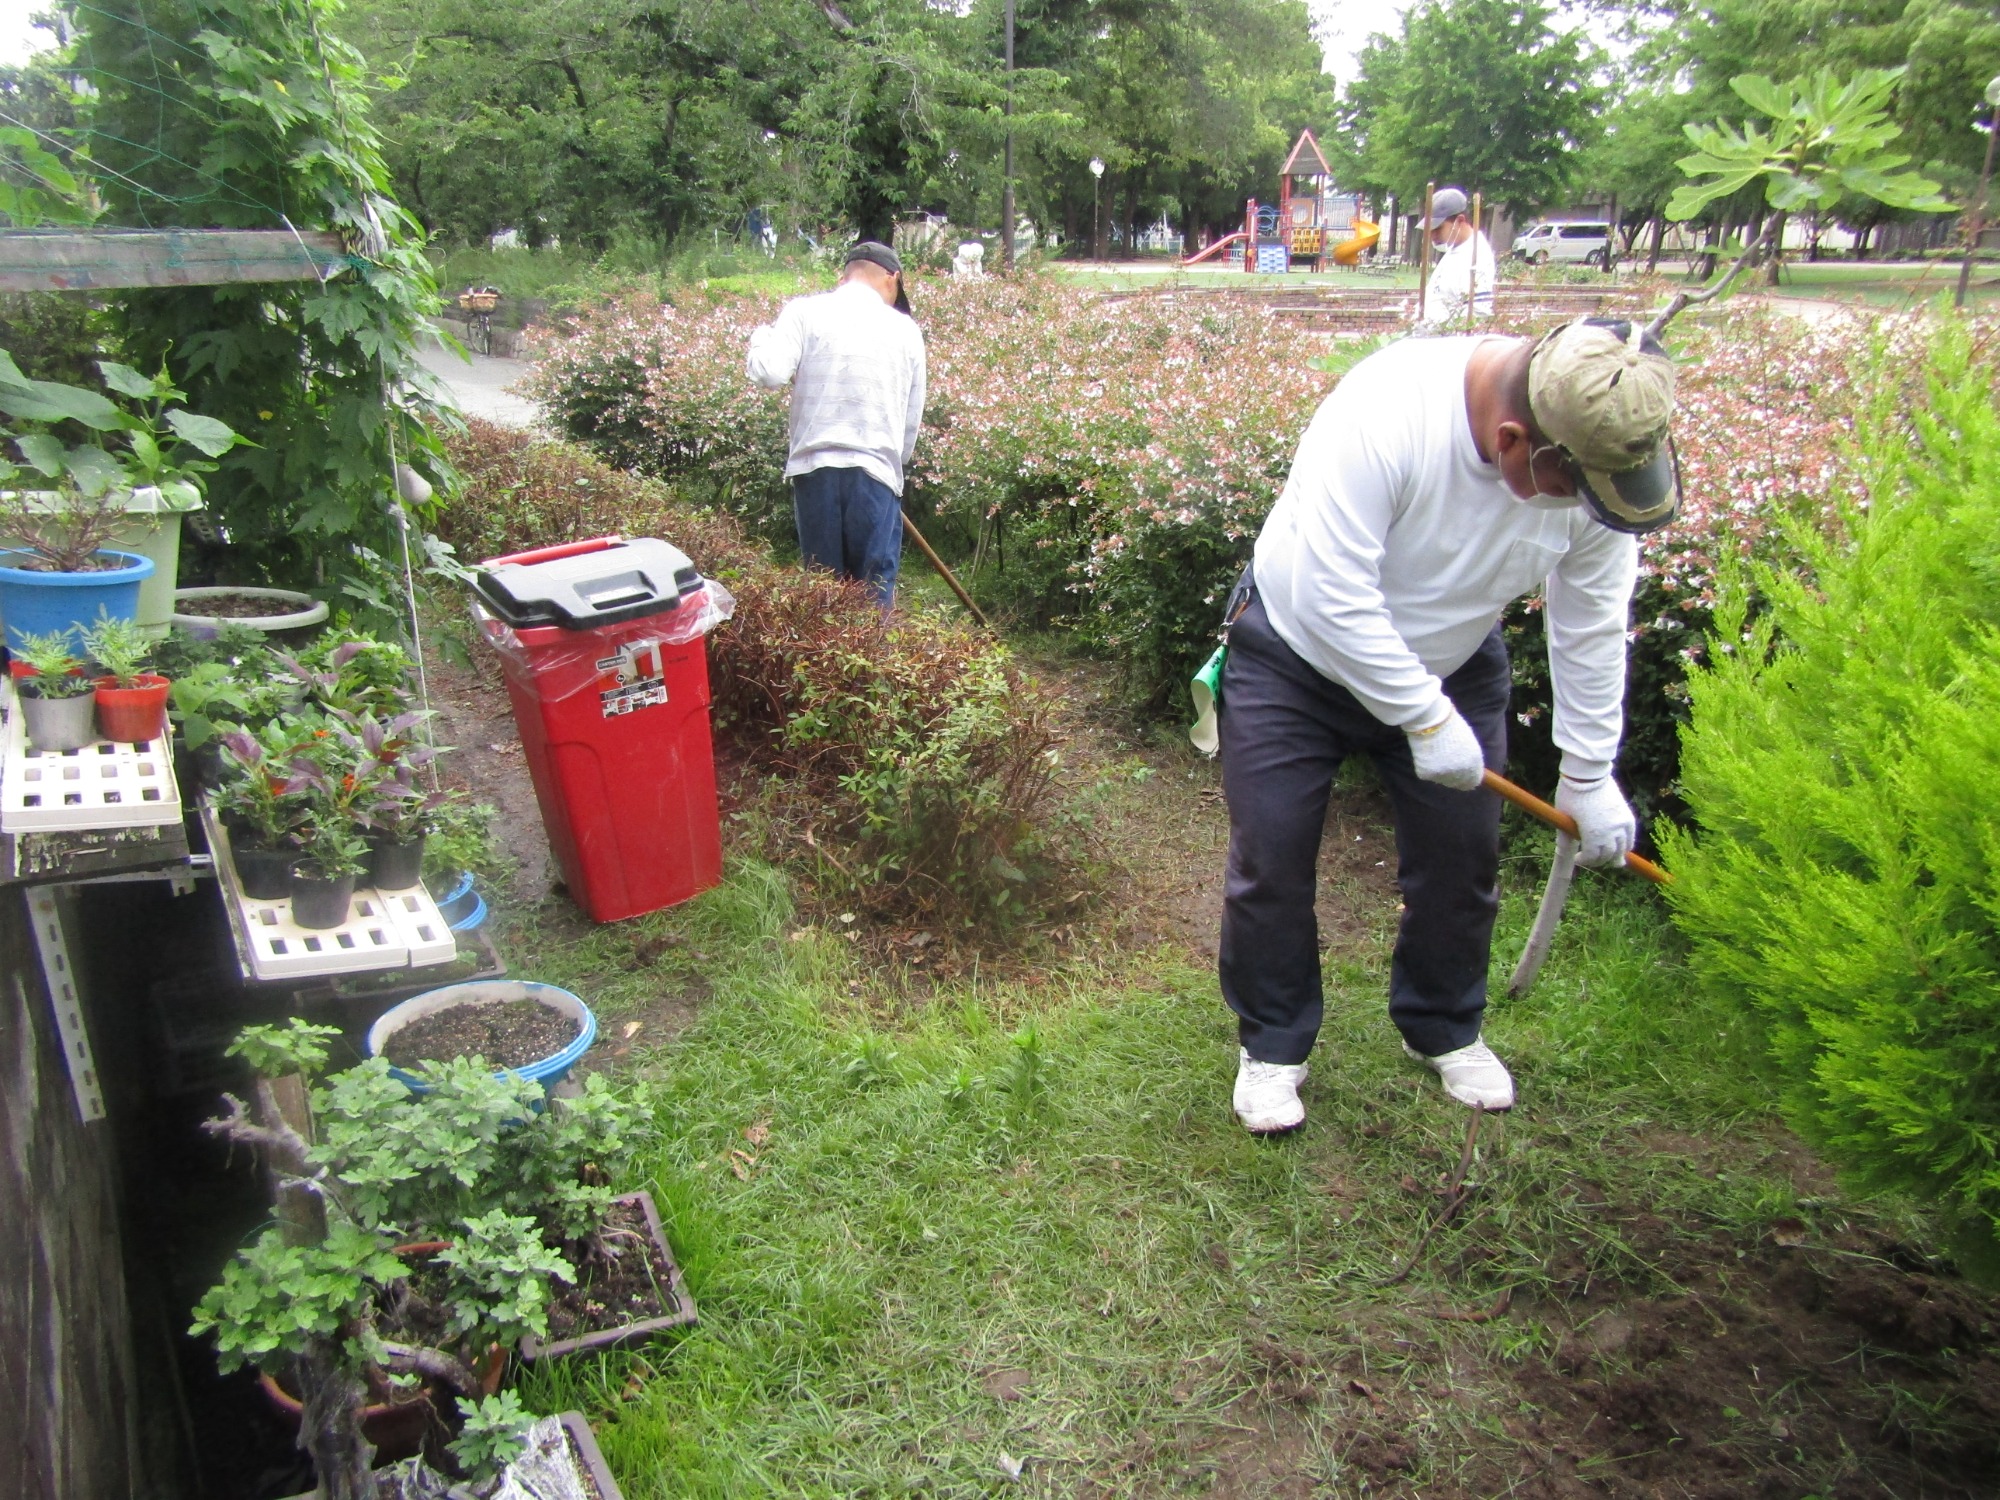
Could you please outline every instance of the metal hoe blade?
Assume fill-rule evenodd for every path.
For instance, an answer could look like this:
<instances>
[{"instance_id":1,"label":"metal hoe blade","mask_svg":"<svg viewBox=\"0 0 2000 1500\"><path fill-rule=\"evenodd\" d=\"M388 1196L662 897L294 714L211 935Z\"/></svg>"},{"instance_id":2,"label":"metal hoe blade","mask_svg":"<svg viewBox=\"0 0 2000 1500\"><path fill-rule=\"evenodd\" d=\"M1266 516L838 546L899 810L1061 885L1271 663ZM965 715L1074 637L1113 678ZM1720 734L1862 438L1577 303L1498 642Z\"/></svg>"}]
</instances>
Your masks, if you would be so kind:
<instances>
[{"instance_id":1,"label":"metal hoe blade","mask_svg":"<svg viewBox=\"0 0 2000 1500\"><path fill-rule=\"evenodd\" d=\"M1533 927L1509 983L1509 996L1520 997L1531 988L1550 949L1575 872L1579 841L1568 833L1558 832L1551 870Z\"/></svg>"}]
</instances>

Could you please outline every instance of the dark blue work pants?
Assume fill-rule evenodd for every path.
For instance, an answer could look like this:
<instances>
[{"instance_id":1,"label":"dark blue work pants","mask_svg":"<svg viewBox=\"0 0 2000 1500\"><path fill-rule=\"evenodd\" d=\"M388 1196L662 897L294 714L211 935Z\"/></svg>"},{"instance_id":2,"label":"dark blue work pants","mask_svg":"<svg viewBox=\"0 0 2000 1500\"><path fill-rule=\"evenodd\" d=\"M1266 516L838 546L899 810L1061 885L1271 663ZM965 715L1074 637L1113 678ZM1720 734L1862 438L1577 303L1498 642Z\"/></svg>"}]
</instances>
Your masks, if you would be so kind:
<instances>
[{"instance_id":1,"label":"dark blue work pants","mask_svg":"<svg viewBox=\"0 0 2000 1500\"><path fill-rule=\"evenodd\" d=\"M1390 1016L1411 1046L1433 1057L1469 1044L1479 1036L1496 911L1500 799L1489 790L1456 791L1417 778L1404 731L1377 720L1350 691L1319 674L1276 635L1256 596L1229 628L1219 727L1223 782L1232 825L1219 953L1222 995L1238 1016L1240 1041L1254 1060L1286 1064L1303 1063L1314 1044L1324 1009L1315 903L1317 861L1332 781L1345 757L1359 752L1372 758L1392 800L1404 908L1390 978ZM1498 627L1443 688L1478 736L1489 768L1503 766L1511 671Z\"/></svg>"},{"instance_id":2,"label":"dark blue work pants","mask_svg":"<svg viewBox=\"0 0 2000 1500\"><path fill-rule=\"evenodd\" d=\"M858 467L822 467L793 478L794 509L801 553L805 565L826 568L871 585L885 611L892 605L900 558L902 521L899 498L889 487Z\"/></svg>"}]
</instances>

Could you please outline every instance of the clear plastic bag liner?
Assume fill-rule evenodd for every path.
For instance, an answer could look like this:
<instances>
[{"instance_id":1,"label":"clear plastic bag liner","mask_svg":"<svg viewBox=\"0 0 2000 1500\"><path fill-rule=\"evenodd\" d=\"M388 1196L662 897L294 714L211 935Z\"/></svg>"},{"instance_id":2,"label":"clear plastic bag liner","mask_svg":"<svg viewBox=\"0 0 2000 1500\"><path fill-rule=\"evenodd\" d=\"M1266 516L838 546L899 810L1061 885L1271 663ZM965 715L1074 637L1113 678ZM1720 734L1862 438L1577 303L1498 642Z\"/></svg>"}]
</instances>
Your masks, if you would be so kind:
<instances>
[{"instance_id":1,"label":"clear plastic bag liner","mask_svg":"<svg viewBox=\"0 0 2000 1500\"><path fill-rule=\"evenodd\" d=\"M603 693L642 684L660 672L657 647L683 645L705 635L733 616L736 601L726 587L714 579L704 579L700 589L687 595L676 608L621 625L574 631L554 626L529 627L531 643L474 597L470 608L479 630L516 672L533 679L537 696L544 702L560 701L585 692Z\"/></svg>"}]
</instances>

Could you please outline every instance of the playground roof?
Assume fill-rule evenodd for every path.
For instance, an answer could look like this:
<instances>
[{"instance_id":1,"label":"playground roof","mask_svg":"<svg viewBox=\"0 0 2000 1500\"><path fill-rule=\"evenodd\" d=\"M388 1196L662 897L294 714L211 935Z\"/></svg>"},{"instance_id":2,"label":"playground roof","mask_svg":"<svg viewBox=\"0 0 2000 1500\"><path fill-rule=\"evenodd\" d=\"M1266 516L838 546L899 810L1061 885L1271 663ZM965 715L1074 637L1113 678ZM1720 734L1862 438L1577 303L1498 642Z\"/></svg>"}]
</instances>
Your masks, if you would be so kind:
<instances>
[{"instance_id":1,"label":"playground roof","mask_svg":"<svg viewBox=\"0 0 2000 1500\"><path fill-rule=\"evenodd\" d=\"M1331 176L1332 172L1311 130L1303 129L1281 171L1282 176L1305 175ZM1316 171L1312 169L1302 171L1297 167L1301 154L1308 151L1316 165Z\"/></svg>"}]
</instances>

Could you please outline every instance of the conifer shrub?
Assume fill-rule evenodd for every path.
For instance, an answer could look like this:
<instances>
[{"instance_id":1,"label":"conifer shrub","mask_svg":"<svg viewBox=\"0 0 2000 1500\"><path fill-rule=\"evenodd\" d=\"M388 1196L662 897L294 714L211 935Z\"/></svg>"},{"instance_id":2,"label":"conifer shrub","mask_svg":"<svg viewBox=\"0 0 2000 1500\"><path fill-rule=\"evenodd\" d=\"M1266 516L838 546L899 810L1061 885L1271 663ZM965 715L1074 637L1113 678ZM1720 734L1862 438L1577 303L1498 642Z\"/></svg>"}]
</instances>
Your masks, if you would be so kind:
<instances>
[{"instance_id":1,"label":"conifer shrub","mask_svg":"<svg viewBox=\"0 0 2000 1500\"><path fill-rule=\"evenodd\" d=\"M1682 738L1681 780L1696 826L1664 831L1663 848L1677 879L1667 892L1704 983L1756 1007L1768 1018L1786 1117L1861 1189L1909 1191L1934 1201L1948 1218L1962 1266L1989 1279L2000 1275L2000 751L2000 436L1990 349L1978 357L1964 328L1939 333L1929 356L1927 401L1907 403L1895 383L1881 385L1858 427L1856 480L1829 527L1788 530L1804 566L1723 569L1708 664L1690 673L1691 721Z\"/></svg>"}]
</instances>

